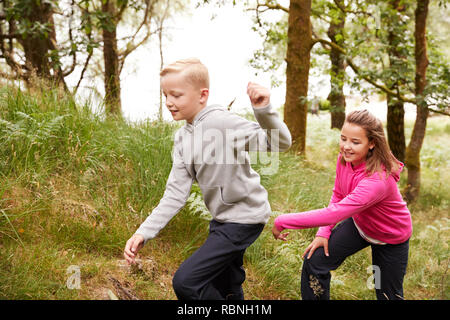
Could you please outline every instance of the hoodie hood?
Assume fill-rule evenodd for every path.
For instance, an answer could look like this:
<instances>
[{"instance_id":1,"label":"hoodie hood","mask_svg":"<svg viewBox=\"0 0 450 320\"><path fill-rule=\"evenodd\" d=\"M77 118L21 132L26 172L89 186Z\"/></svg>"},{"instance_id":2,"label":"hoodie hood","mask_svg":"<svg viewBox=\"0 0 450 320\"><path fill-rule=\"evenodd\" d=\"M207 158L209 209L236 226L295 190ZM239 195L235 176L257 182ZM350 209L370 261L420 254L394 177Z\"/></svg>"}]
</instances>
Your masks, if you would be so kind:
<instances>
[{"instance_id":1,"label":"hoodie hood","mask_svg":"<svg viewBox=\"0 0 450 320\"><path fill-rule=\"evenodd\" d=\"M210 105L203 108L195 117L192 123L193 124L191 124L186 121L185 127L188 132L192 132L193 128L206 118L208 115L214 111L219 110L225 111L225 107L216 104L214 105Z\"/></svg>"}]
</instances>

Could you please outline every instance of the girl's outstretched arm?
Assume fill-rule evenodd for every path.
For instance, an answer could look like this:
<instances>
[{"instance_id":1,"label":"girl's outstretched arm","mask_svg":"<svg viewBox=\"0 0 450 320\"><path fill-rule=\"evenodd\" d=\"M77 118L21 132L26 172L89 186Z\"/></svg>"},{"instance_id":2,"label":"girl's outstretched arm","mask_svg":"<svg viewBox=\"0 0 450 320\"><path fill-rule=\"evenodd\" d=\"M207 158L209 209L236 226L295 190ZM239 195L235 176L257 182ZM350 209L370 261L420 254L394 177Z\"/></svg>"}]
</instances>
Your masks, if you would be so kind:
<instances>
[{"instance_id":1,"label":"girl's outstretched arm","mask_svg":"<svg viewBox=\"0 0 450 320\"><path fill-rule=\"evenodd\" d=\"M274 222L274 226L280 231L287 229L302 229L316 227L333 225L363 211L377 203L385 197L386 187L386 181L378 178L377 174L362 180L355 189L340 201L336 203L331 203L327 208L312 210L307 212L283 214L277 217Z\"/></svg>"}]
</instances>

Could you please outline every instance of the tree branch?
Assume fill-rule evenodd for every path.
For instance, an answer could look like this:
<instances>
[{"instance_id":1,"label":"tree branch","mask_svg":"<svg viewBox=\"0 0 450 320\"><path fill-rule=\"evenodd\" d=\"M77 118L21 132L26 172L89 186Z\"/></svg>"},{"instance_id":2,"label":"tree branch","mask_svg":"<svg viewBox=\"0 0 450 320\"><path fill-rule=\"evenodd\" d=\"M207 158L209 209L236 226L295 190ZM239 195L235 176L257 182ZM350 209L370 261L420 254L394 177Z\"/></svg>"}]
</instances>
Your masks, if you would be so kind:
<instances>
[{"instance_id":1,"label":"tree branch","mask_svg":"<svg viewBox=\"0 0 450 320\"><path fill-rule=\"evenodd\" d=\"M0 71L0 78L2 78L10 80L19 80L23 78L20 75L16 74L11 74L6 72Z\"/></svg>"},{"instance_id":2,"label":"tree branch","mask_svg":"<svg viewBox=\"0 0 450 320\"><path fill-rule=\"evenodd\" d=\"M444 111L438 110L428 107L428 110L431 112L440 114L448 116L450 116L450 113Z\"/></svg>"},{"instance_id":3,"label":"tree branch","mask_svg":"<svg viewBox=\"0 0 450 320\"><path fill-rule=\"evenodd\" d=\"M77 92L79 88L81 82L84 77L84 75L86 71L89 64L89 62L93 54L93 50L91 50L85 62L84 66L77 84L74 90L73 94L75 95Z\"/></svg>"},{"instance_id":4,"label":"tree branch","mask_svg":"<svg viewBox=\"0 0 450 320\"><path fill-rule=\"evenodd\" d=\"M3 53L3 57L9 66L15 73L14 78L17 78L15 77L26 79L27 77L22 70L29 71L29 70L26 65L22 65L14 59L13 54L8 51L4 50Z\"/></svg>"},{"instance_id":5,"label":"tree branch","mask_svg":"<svg viewBox=\"0 0 450 320\"><path fill-rule=\"evenodd\" d=\"M141 23L134 34L131 37L131 39L126 46L126 48L123 52L119 53L120 59L119 74L121 73L124 62L126 57L132 52L148 40L148 39L152 34L151 30L147 23L148 23L148 19L152 17L153 13L154 1L150 5L150 0L146 0L146 4L145 13ZM136 37L144 25L147 27L147 32L142 40L137 43L133 43Z\"/></svg>"},{"instance_id":6,"label":"tree branch","mask_svg":"<svg viewBox=\"0 0 450 320\"><path fill-rule=\"evenodd\" d=\"M281 10L287 13L289 13L289 8L284 7L277 3L275 4L271 4L266 2L261 4L257 0L257 5L256 10L259 11L259 8L262 7L266 7L266 9L259 12L263 12L269 10Z\"/></svg>"},{"instance_id":7,"label":"tree branch","mask_svg":"<svg viewBox=\"0 0 450 320\"><path fill-rule=\"evenodd\" d=\"M0 40L9 39L13 39L21 37L21 35L19 34L0 34Z\"/></svg>"},{"instance_id":8,"label":"tree branch","mask_svg":"<svg viewBox=\"0 0 450 320\"><path fill-rule=\"evenodd\" d=\"M356 74L369 83L391 96L393 96L402 101L415 104L418 102L414 99L411 99L401 95L400 93L392 90L383 84L378 83L374 80L367 76L362 74L361 70L356 65L350 57L345 57L346 61L348 64ZM312 42L311 47L315 45L313 44L320 43L325 44L345 55L347 54L346 50L341 47L335 43L327 40L318 38L314 38Z\"/></svg>"},{"instance_id":9,"label":"tree branch","mask_svg":"<svg viewBox=\"0 0 450 320\"><path fill-rule=\"evenodd\" d=\"M127 8L127 1L124 1L121 6L116 15L117 22L118 20L119 22L122 18L122 16L124 12Z\"/></svg>"},{"instance_id":10,"label":"tree branch","mask_svg":"<svg viewBox=\"0 0 450 320\"><path fill-rule=\"evenodd\" d=\"M357 15L359 14L368 16L372 17L374 16L370 13L365 11L357 11L349 10L348 7L343 6L340 2L336 0L332 1L335 3L336 7L344 13L351 13Z\"/></svg>"},{"instance_id":11,"label":"tree branch","mask_svg":"<svg viewBox=\"0 0 450 320\"><path fill-rule=\"evenodd\" d=\"M148 40L149 37L153 34L150 30L150 28L148 28L148 30L146 34L142 40L137 43L135 43L133 44L131 40L129 44L127 47L127 49L120 53L120 62L119 60L120 65L119 69L119 73L121 73L124 62L127 56L132 52L139 47Z\"/></svg>"},{"instance_id":12,"label":"tree branch","mask_svg":"<svg viewBox=\"0 0 450 320\"><path fill-rule=\"evenodd\" d=\"M76 66L77 62L77 55L76 50L71 50L72 59L72 63L71 67L66 70L63 70L62 72L62 76L65 77L72 73L74 70ZM72 22L72 16L74 16L74 10L75 2L76 1L72 0L71 9L71 15L69 18L69 39L71 46L73 43L73 35Z\"/></svg>"},{"instance_id":13,"label":"tree branch","mask_svg":"<svg viewBox=\"0 0 450 320\"><path fill-rule=\"evenodd\" d=\"M271 4L266 2L261 4L259 1L260 0L257 0L257 3L256 8L245 9L248 11L255 10L256 14L256 19L258 23L259 26L262 27L262 25L261 21L259 17L259 14L265 12L269 10L281 10L287 13L289 13L289 8L284 7L277 3L275 4ZM260 10L260 7L265 7L265 9L264 10Z\"/></svg>"}]
</instances>

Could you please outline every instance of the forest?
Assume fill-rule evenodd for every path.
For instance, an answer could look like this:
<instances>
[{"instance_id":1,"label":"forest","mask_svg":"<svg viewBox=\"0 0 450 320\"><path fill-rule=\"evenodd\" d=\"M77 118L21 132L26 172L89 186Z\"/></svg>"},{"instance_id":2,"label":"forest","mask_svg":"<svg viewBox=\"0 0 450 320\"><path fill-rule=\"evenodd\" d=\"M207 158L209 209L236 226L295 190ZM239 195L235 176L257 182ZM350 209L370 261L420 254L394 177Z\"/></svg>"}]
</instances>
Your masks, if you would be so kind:
<instances>
[{"instance_id":1,"label":"forest","mask_svg":"<svg viewBox=\"0 0 450 320\"><path fill-rule=\"evenodd\" d=\"M292 231L288 242L274 241L271 231L274 219L281 213L298 212L327 207L332 193L340 135L346 114L355 109L350 96L357 96L359 102L378 101L387 107L383 122L389 146L394 156L405 165L398 186L411 214L413 230L409 245L408 266L404 281L405 300L449 300L449 269L450 137L450 4L447 0L289 0L247 0L238 2L226 0L0 0L0 299L45 300L175 300L171 279L179 265L201 246L207 237L210 215L203 202L200 188L195 183L184 207L159 234L140 251L137 265L128 266L122 255L125 243L158 203L163 195L172 164L173 134L183 124L163 118L164 100L159 82L148 83L158 94L152 96L155 118L132 122L123 115L123 71L134 54L156 47L160 70L167 62L164 55L171 50L170 36L181 14L191 14L195 20L195 9L210 10L218 15L227 8L245 13L252 22L252 32L263 41L247 64L257 73L270 75L274 87L285 86L284 104L276 109L293 136L290 151L280 153L276 173L264 175L264 163L257 162L252 165L259 174L273 212L261 235L247 250L244 261L247 276L243 286L247 300L299 300L303 250L313 241L317 228ZM350 256L331 276L331 300L375 300L375 292L369 284L371 260L370 248ZM319 99L312 94L312 74L325 75L330 89L327 96ZM98 100L83 99L81 92L94 92ZM240 112L240 116L255 121L253 114Z\"/></svg>"}]
</instances>

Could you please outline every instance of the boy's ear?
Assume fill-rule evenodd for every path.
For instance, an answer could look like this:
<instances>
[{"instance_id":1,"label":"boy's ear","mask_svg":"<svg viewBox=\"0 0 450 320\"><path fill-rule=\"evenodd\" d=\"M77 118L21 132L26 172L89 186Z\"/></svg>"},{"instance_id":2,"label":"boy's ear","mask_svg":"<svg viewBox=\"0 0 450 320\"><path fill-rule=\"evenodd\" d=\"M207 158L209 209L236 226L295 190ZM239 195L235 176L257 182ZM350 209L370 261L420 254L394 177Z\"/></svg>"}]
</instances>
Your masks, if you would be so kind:
<instances>
[{"instance_id":1,"label":"boy's ear","mask_svg":"<svg viewBox=\"0 0 450 320\"><path fill-rule=\"evenodd\" d=\"M200 102L205 103L207 100L209 96L209 89L207 88L202 88L200 92Z\"/></svg>"}]
</instances>

